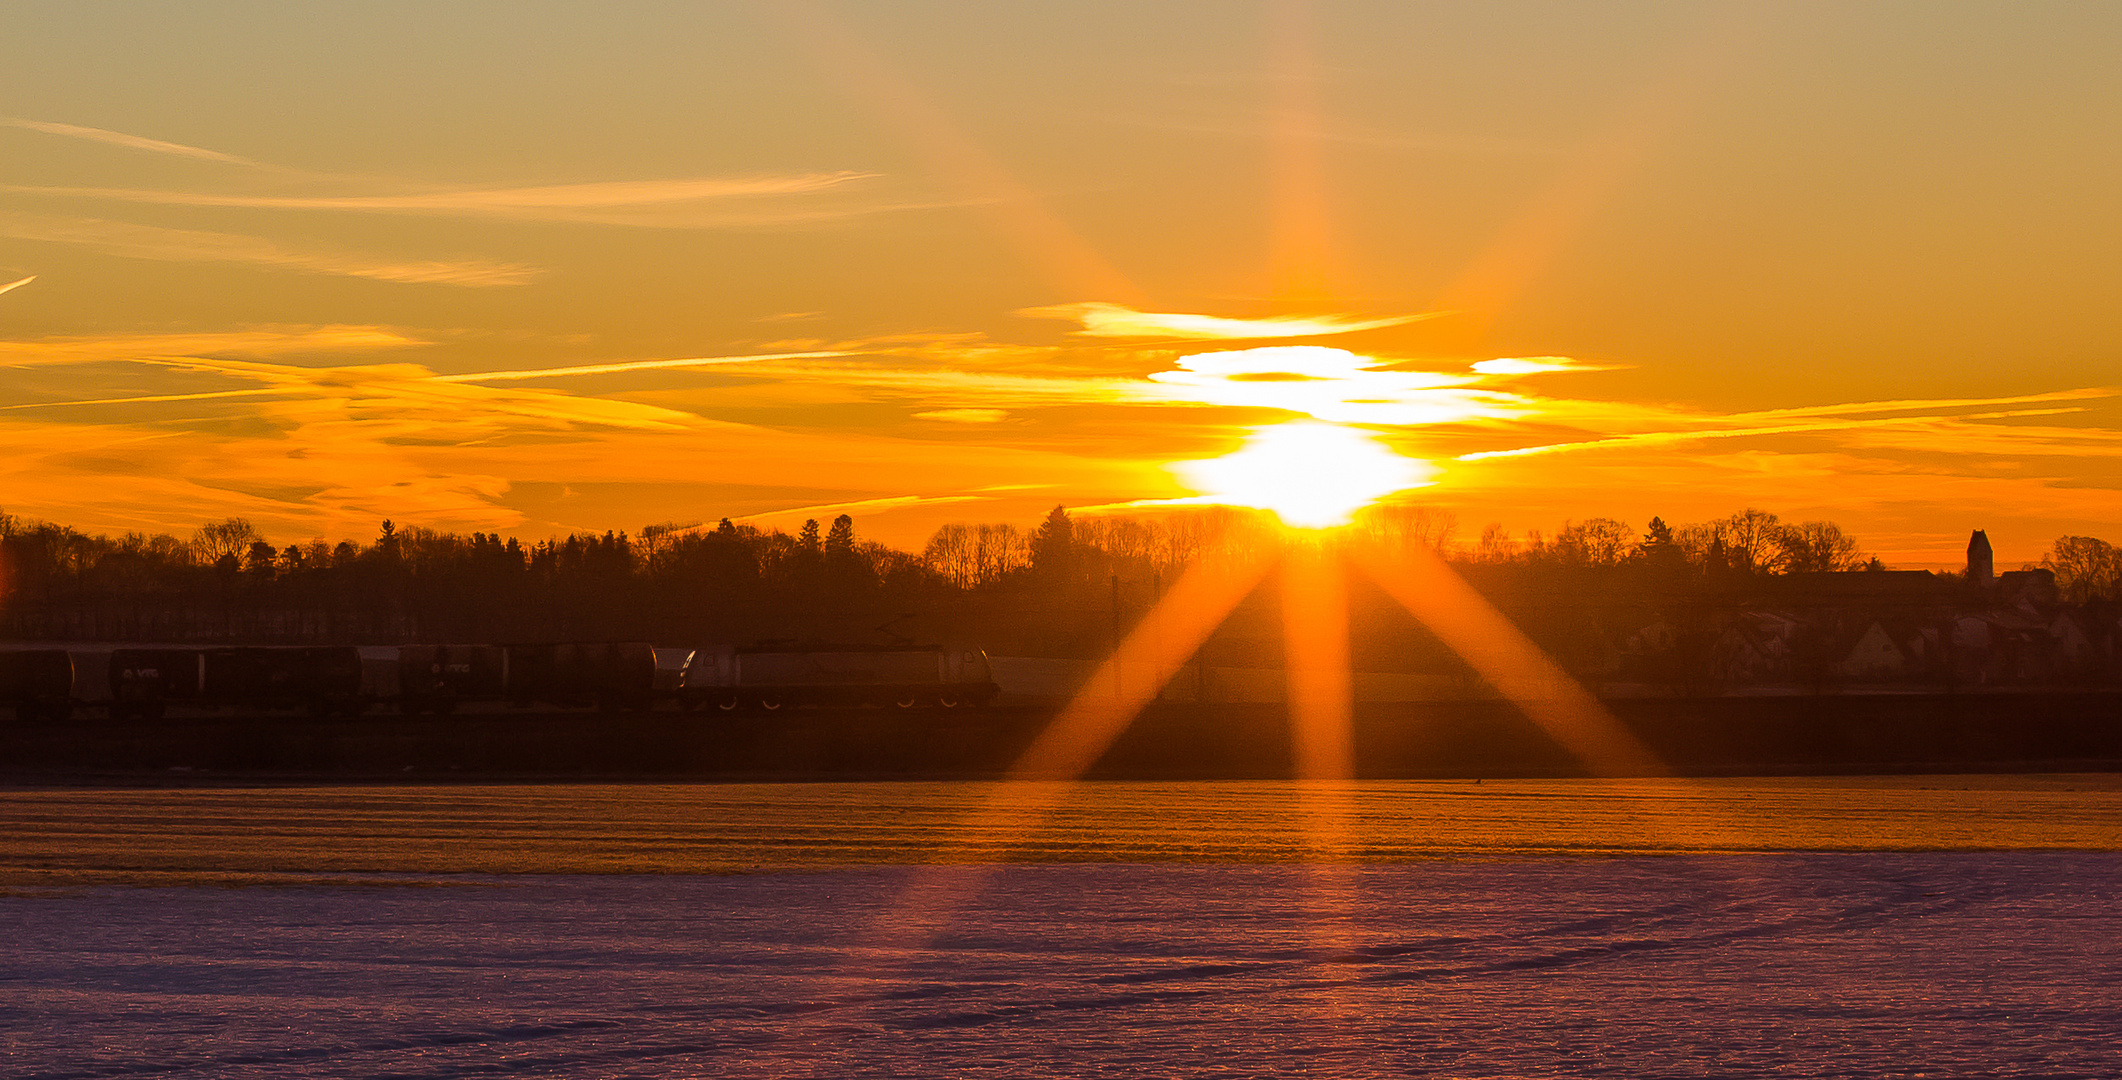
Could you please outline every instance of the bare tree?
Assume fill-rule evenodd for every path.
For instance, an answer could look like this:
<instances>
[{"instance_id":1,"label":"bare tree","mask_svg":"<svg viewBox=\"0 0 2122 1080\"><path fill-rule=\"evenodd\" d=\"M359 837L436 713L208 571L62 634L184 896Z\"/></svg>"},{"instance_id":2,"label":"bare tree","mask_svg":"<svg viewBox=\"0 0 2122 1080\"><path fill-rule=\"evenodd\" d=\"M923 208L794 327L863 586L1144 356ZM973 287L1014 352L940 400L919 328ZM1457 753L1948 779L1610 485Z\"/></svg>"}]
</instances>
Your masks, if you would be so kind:
<instances>
[{"instance_id":1,"label":"bare tree","mask_svg":"<svg viewBox=\"0 0 2122 1080\"><path fill-rule=\"evenodd\" d=\"M203 525L194 534L193 545L203 563L213 564L228 556L240 557L247 552L252 543L262 538L246 518L230 517L220 522Z\"/></svg>"},{"instance_id":2,"label":"bare tree","mask_svg":"<svg viewBox=\"0 0 2122 1080\"><path fill-rule=\"evenodd\" d=\"M686 523L667 521L643 526L635 539L636 546L641 550L645 566L651 571L655 570L658 556L668 550L674 538L699 527L700 522Z\"/></svg>"},{"instance_id":3,"label":"bare tree","mask_svg":"<svg viewBox=\"0 0 2122 1080\"><path fill-rule=\"evenodd\" d=\"M1835 523L1827 521L1809 521L1784 528L1778 538L1782 553L1782 567L1788 573L1818 573L1854 570L1864 565L1867 558L1858 548L1856 540L1843 532Z\"/></svg>"},{"instance_id":4,"label":"bare tree","mask_svg":"<svg viewBox=\"0 0 2122 1080\"><path fill-rule=\"evenodd\" d=\"M1635 546L1635 535L1626 523L1610 518L1593 518L1580 523L1567 521L1557 534L1553 547L1556 555L1563 562L1581 566L1604 567L1617 565L1626 559Z\"/></svg>"},{"instance_id":5,"label":"bare tree","mask_svg":"<svg viewBox=\"0 0 2122 1080\"><path fill-rule=\"evenodd\" d=\"M1005 524L979 524L974 533L976 581L982 584L995 581L1016 570L1028 566L1030 562L1029 536L1013 525Z\"/></svg>"},{"instance_id":6,"label":"bare tree","mask_svg":"<svg viewBox=\"0 0 2122 1080\"><path fill-rule=\"evenodd\" d=\"M964 524L952 523L939 527L924 547L922 558L932 570L956 587L962 589L969 588L977 582L977 565L975 557L972 530Z\"/></svg>"},{"instance_id":7,"label":"bare tree","mask_svg":"<svg viewBox=\"0 0 2122 1080\"><path fill-rule=\"evenodd\" d=\"M2059 594L2070 602L2081 603L2094 599L2122 598L2122 553L2103 540L2091 537L2065 536L2057 539L2039 566L2054 573Z\"/></svg>"},{"instance_id":8,"label":"bare tree","mask_svg":"<svg viewBox=\"0 0 2122 1080\"><path fill-rule=\"evenodd\" d=\"M1484 527L1471 555L1474 562L1490 564L1508 563L1516 554L1516 545L1507 529L1501 523L1491 522Z\"/></svg>"},{"instance_id":9,"label":"bare tree","mask_svg":"<svg viewBox=\"0 0 2122 1080\"><path fill-rule=\"evenodd\" d=\"M1783 530L1777 515L1750 507L1715 523L1732 568L1746 573L1769 573L1781 568L1784 553L1780 543Z\"/></svg>"},{"instance_id":10,"label":"bare tree","mask_svg":"<svg viewBox=\"0 0 2122 1080\"><path fill-rule=\"evenodd\" d=\"M1390 548L1427 548L1434 551L1447 548L1457 527L1457 516L1449 511L1425 505L1381 505L1368 507L1356 517L1357 526Z\"/></svg>"}]
</instances>

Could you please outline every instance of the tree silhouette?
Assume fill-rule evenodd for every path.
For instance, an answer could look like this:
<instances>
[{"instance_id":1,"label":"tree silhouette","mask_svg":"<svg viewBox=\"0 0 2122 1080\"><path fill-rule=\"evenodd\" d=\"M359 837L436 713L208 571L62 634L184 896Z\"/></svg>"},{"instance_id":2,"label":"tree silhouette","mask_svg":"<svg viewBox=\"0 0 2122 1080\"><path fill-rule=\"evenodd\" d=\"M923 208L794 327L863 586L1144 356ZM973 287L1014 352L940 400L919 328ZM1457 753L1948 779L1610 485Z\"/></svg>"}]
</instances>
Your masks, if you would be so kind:
<instances>
[{"instance_id":1,"label":"tree silhouette","mask_svg":"<svg viewBox=\"0 0 2122 1080\"><path fill-rule=\"evenodd\" d=\"M1824 573L1852 570L1863 566L1867 557L1859 551L1856 540L1848 536L1835 523L1827 521L1811 521L1783 528L1777 538L1782 554L1781 566L1788 573Z\"/></svg>"},{"instance_id":2,"label":"tree silhouette","mask_svg":"<svg viewBox=\"0 0 2122 1080\"><path fill-rule=\"evenodd\" d=\"M202 561L211 564L231 555L241 557L255 540L261 539L249 520L238 517L230 517L221 522L203 525L195 532L193 545Z\"/></svg>"},{"instance_id":3,"label":"tree silhouette","mask_svg":"<svg viewBox=\"0 0 2122 1080\"><path fill-rule=\"evenodd\" d=\"M1043 575L1055 578L1069 578L1075 569L1075 539L1073 523L1062 505L1056 505L1048 514L1032 537L1030 544L1030 557L1033 568Z\"/></svg>"},{"instance_id":4,"label":"tree silhouette","mask_svg":"<svg viewBox=\"0 0 2122 1080\"><path fill-rule=\"evenodd\" d=\"M2101 539L2078 536L2064 536L2056 540L2039 566L2054 573L2059 594L2074 604L2097 599L2122 599L2122 553Z\"/></svg>"}]
</instances>

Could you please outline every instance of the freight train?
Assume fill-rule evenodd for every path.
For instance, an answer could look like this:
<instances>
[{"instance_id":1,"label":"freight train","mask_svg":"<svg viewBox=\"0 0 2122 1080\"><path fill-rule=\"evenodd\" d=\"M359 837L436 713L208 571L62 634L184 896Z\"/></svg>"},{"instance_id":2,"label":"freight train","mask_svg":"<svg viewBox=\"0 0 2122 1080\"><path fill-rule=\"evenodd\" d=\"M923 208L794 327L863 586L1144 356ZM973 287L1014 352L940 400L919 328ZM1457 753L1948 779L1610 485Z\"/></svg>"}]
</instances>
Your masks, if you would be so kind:
<instances>
[{"instance_id":1,"label":"freight train","mask_svg":"<svg viewBox=\"0 0 2122 1080\"><path fill-rule=\"evenodd\" d=\"M81 706L102 708L116 719L154 720L171 710L305 711L315 715L357 715L379 705L410 713L447 713L470 704L639 711L667 703L685 709L774 712L794 707L953 707L986 705L998 692L984 651L965 647L772 644L661 649L642 642L579 642L550 644L329 647L119 648L104 651L49 649L0 650L0 707L12 707L18 720L66 720Z\"/></svg>"},{"instance_id":2,"label":"freight train","mask_svg":"<svg viewBox=\"0 0 2122 1080\"><path fill-rule=\"evenodd\" d=\"M783 643L695 650L684 670L678 697L689 708L778 710L794 706L888 706L906 709L933 705L946 709L987 704L998 691L985 653L975 649L903 645L871 646L800 646Z\"/></svg>"}]
</instances>

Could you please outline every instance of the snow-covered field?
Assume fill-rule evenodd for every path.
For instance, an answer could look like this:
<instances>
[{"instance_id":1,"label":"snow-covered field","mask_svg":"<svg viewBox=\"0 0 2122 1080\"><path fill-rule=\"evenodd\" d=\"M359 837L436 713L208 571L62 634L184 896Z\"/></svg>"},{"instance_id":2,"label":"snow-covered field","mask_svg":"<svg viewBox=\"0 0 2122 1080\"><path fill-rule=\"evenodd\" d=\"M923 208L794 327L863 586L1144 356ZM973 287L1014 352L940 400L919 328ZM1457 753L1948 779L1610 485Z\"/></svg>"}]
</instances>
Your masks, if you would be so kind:
<instances>
[{"instance_id":1,"label":"snow-covered field","mask_svg":"<svg viewBox=\"0 0 2122 1080\"><path fill-rule=\"evenodd\" d=\"M2003 852L1464 858L1343 866L1225 863L847 866L736 875L377 876L369 886L26 889L0 898L0 1072L10 1077L193 1076L1367 1076L2122 1076L2122 853Z\"/></svg>"}]
</instances>

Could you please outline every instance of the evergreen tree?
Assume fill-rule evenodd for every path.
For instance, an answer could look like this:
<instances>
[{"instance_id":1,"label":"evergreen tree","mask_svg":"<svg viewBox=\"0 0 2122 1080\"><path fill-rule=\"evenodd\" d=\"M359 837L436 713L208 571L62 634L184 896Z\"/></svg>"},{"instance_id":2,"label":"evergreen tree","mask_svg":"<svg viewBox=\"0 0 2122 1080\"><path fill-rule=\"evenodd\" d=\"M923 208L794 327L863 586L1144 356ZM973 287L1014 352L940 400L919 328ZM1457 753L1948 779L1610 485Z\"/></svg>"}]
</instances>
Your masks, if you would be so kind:
<instances>
[{"instance_id":1,"label":"evergreen tree","mask_svg":"<svg viewBox=\"0 0 2122 1080\"><path fill-rule=\"evenodd\" d=\"M1035 533L1030 543L1031 562L1034 570L1043 574L1064 575L1072 571L1075 560L1075 548L1074 525L1063 506L1057 505L1046 517Z\"/></svg>"},{"instance_id":2,"label":"evergreen tree","mask_svg":"<svg viewBox=\"0 0 2122 1080\"><path fill-rule=\"evenodd\" d=\"M854 557L854 542L853 521L850 515L842 514L834 519L824 541L824 554L829 561L844 561Z\"/></svg>"}]
</instances>

